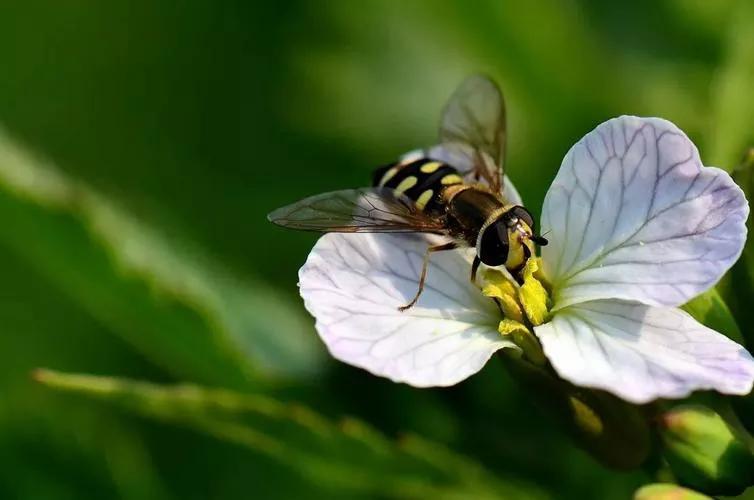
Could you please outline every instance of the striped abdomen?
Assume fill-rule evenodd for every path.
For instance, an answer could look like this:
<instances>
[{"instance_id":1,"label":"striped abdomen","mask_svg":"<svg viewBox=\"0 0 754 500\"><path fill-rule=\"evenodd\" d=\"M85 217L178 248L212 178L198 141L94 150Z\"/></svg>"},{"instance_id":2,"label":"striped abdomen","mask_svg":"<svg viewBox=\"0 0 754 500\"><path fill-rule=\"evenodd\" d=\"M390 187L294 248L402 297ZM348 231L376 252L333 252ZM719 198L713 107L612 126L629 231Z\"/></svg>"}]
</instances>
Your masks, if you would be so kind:
<instances>
[{"instance_id":1,"label":"striped abdomen","mask_svg":"<svg viewBox=\"0 0 754 500\"><path fill-rule=\"evenodd\" d=\"M431 211L441 208L442 199L440 195L444 188L451 185L463 183L463 179L456 169L444 163L423 158L403 163L399 162L382 167L375 171L373 177L373 186L378 187L384 187L391 188L415 201L416 205L422 210Z\"/></svg>"}]
</instances>

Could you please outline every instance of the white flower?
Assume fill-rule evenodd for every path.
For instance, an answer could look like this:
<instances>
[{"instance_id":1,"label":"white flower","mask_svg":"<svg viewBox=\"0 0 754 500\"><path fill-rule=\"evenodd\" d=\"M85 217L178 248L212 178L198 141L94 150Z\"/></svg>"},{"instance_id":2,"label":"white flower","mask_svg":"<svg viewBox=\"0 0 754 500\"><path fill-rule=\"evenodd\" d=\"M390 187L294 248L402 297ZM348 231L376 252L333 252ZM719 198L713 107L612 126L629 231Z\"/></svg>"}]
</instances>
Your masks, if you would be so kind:
<instances>
[{"instance_id":1,"label":"white flower","mask_svg":"<svg viewBox=\"0 0 754 500\"><path fill-rule=\"evenodd\" d=\"M702 166L696 147L673 123L655 118L620 117L601 124L569 150L543 204L541 227L551 243L542 250L542 267L552 287L550 320L534 328L546 356L559 375L577 385L607 390L633 403L643 403L658 398L679 398L699 389L713 389L726 394L750 393L754 376L754 360L743 347L701 324L677 307L713 286L740 256L746 237L747 200L728 174L720 169ZM452 385L479 371L497 349L519 347L497 331L501 315L496 305L468 281L473 249L433 254L425 291L415 307L401 313L396 309L415 294L427 239L420 236L377 234L327 234L318 241L300 272L300 292L316 322L316 328L334 357L379 375L420 387Z\"/></svg>"}]
</instances>

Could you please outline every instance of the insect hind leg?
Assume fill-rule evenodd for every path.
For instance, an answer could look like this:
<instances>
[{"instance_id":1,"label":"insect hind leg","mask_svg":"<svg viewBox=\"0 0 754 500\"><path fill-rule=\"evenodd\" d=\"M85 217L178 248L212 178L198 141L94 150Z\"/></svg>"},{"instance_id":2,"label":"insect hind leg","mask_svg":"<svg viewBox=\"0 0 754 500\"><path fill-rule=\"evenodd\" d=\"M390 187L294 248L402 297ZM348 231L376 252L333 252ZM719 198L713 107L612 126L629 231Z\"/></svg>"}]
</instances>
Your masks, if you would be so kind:
<instances>
[{"instance_id":1,"label":"insect hind leg","mask_svg":"<svg viewBox=\"0 0 754 500\"><path fill-rule=\"evenodd\" d=\"M432 253L437 252L451 250L458 248L458 245L455 241L443 244L428 247L424 255L422 268L419 281L419 287L413 299L406 305L398 307L399 311L403 312L415 305L423 291L424 287L431 255Z\"/></svg>"}]
</instances>

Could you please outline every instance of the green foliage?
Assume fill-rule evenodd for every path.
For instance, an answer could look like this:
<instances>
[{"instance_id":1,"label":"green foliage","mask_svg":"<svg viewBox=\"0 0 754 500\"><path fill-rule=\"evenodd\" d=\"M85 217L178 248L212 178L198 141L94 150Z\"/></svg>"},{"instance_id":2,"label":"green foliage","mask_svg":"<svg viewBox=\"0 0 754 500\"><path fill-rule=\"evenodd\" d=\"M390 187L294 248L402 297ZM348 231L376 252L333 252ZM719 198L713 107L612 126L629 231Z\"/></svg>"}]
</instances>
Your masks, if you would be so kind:
<instances>
[{"instance_id":1,"label":"green foliage","mask_svg":"<svg viewBox=\"0 0 754 500\"><path fill-rule=\"evenodd\" d=\"M80 303L93 315L157 362L179 376L242 387L253 384L255 378L272 375L306 375L315 371L320 358L312 338L304 335L306 324L296 312L290 310L270 291L258 285L240 281L188 248L167 241L158 233L143 225L85 186L67 178L59 171L30 156L0 131L0 216L5 228L0 238ZM276 334L280 330L288 332L285 336Z\"/></svg>"},{"instance_id":2,"label":"green foliage","mask_svg":"<svg viewBox=\"0 0 754 500\"><path fill-rule=\"evenodd\" d=\"M197 386L163 386L115 378L60 373L46 370L37 370L33 376L37 381L54 389L81 394L139 414L174 424L184 425L267 455L288 465L294 474L300 474L318 486L331 486L354 494L420 498L548 498L534 486L506 484L474 462L447 449L415 436L406 436L394 443L371 427L353 418L343 419L336 425L300 404L282 403L262 395L241 394L225 390L204 389Z\"/></svg>"},{"instance_id":3,"label":"green foliage","mask_svg":"<svg viewBox=\"0 0 754 500\"><path fill-rule=\"evenodd\" d=\"M754 239L747 238L742 257L734 269L734 273L741 277L749 278L732 280L733 302L734 310L741 319L742 324L750 324L754 317L751 307L750 299L754 293ZM743 190L748 200L754 199L754 144L750 143L739 163L733 172L733 178ZM744 336L748 342L754 341L754 336L752 328L746 328L743 332ZM747 228L752 235L752 221L751 215L747 221Z\"/></svg>"},{"instance_id":4,"label":"green foliage","mask_svg":"<svg viewBox=\"0 0 754 500\"><path fill-rule=\"evenodd\" d=\"M754 18L754 3L742 1L737 4L732 15L732 24L725 39L726 49L726 57L712 89L714 106L710 133L711 139L710 150L705 157L710 163L731 171L736 165L743 150L754 143L754 130L751 125L754 121L754 101L740 97L748 92L754 79L754 33L751 29Z\"/></svg>"},{"instance_id":5,"label":"green foliage","mask_svg":"<svg viewBox=\"0 0 754 500\"><path fill-rule=\"evenodd\" d=\"M30 0L0 4L0 119L9 132L0 134L0 363L0 498L118 498L122 499L351 498L356 496L471 497L627 498L648 479L643 473L609 473L553 425L552 409L538 410L527 392L496 363L453 389L417 391L323 359L325 352L296 294L296 274L315 237L285 232L268 224L264 214L303 195L366 184L371 167L435 139L439 108L455 85L470 72L485 71L503 83L510 117L508 172L535 214L567 148L598 122L621 113L660 116L673 120L695 140L706 162L728 169L751 141L751 3L745 0L640 2L460 1L386 2L382 0L274 3L201 0L180 5L144 0L125 2ZM170 383L177 380L234 389L239 393L124 384L161 400L147 420L36 386L27 375L37 365L72 372L106 373ZM751 243L741 264L719 290L734 319L714 291L686 306L695 317L735 338L737 324L752 343ZM644 460L645 431L608 432L621 446L597 438L598 451L634 464ZM574 432L581 439L596 427L582 417ZM316 416L301 403L323 415L358 414L358 420ZM753 413L737 408L743 425L754 423ZM55 168L26 150L54 159ZM196 428L221 440L180 428ZM383 474L365 474L367 464ZM202 399L221 395L221 404ZM395 433L413 436L394 442Z\"/></svg>"},{"instance_id":6,"label":"green foliage","mask_svg":"<svg viewBox=\"0 0 754 500\"><path fill-rule=\"evenodd\" d=\"M557 377L550 367L535 366L530 363L522 361L514 355L504 354L506 367L513 377L524 387L526 392L551 416L556 424L560 426L574 438L575 444L586 450L597 460L610 468L630 470L641 466L649 457L651 450L651 436L646 413L644 409L628 403L606 392L577 387Z\"/></svg>"}]
</instances>

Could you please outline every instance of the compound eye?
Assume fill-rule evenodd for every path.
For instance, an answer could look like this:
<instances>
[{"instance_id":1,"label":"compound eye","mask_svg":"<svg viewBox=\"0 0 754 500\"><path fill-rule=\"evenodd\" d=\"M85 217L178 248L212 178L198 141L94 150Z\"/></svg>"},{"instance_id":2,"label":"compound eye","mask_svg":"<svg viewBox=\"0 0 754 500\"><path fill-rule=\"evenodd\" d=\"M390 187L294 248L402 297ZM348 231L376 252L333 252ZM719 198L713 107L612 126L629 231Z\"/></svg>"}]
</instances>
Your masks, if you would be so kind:
<instances>
[{"instance_id":1,"label":"compound eye","mask_svg":"<svg viewBox=\"0 0 754 500\"><path fill-rule=\"evenodd\" d=\"M535 223L533 218L530 212L525 208L521 206L515 206L509 211L514 215L524 222L530 227L532 231L535 231Z\"/></svg>"},{"instance_id":2,"label":"compound eye","mask_svg":"<svg viewBox=\"0 0 754 500\"><path fill-rule=\"evenodd\" d=\"M482 231L478 252L478 257L485 265L492 266L498 266L503 264L507 261L509 247L508 242L508 234L507 227L501 220L488 226Z\"/></svg>"}]
</instances>

